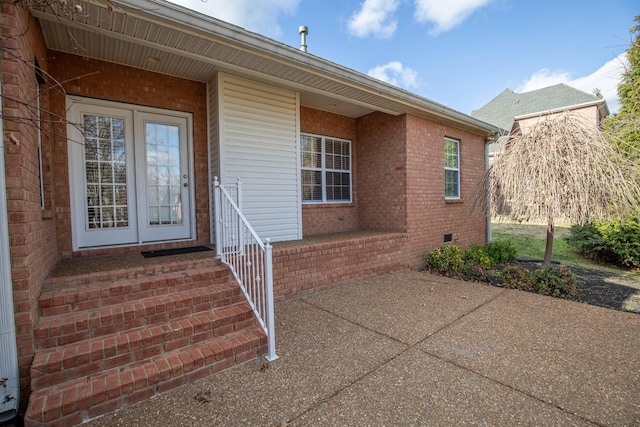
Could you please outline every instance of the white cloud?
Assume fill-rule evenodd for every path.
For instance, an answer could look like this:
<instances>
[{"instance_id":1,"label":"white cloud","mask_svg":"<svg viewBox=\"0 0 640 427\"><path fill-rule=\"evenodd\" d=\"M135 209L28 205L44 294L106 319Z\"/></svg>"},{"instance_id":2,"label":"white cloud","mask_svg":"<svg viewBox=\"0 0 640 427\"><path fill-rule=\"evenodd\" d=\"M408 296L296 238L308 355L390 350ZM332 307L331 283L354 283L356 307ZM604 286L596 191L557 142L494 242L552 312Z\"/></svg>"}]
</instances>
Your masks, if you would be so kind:
<instances>
[{"instance_id":1,"label":"white cloud","mask_svg":"<svg viewBox=\"0 0 640 427\"><path fill-rule=\"evenodd\" d=\"M282 31L278 23L278 17L282 14L290 14L294 13L300 0L262 0L258 1L250 0L169 0L174 3L244 28L248 30L272 37L277 37L281 35Z\"/></svg>"},{"instance_id":2,"label":"white cloud","mask_svg":"<svg viewBox=\"0 0 640 427\"><path fill-rule=\"evenodd\" d=\"M397 27L397 21L393 16L398 7L399 3L395 0L365 0L362 4L360 10L353 14L348 23L349 32L353 35L363 38L370 35L379 38L386 39L391 37L394 33Z\"/></svg>"},{"instance_id":3,"label":"white cloud","mask_svg":"<svg viewBox=\"0 0 640 427\"><path fill-rule=\"evenodd\" d=\"M409 68L403 66L401 62L393 61L392 62L372 68L368 71L368 75L372 77L399 87L410 88L417 88L418 84L418 76L417 72Z\"/></svg>"},{"instance_id":4,"label":"white cloud","mask_svg":"<svg viewBox=\"0 0 640 427\"><path fill-rule=\"evenodd\" d=\"M547 69L542 69L533 74L530 78L521 84L516 90L516 92L527 92L557 84L563 83L588 93L592 93L597 89L600 91L606 101L611 113L617 112L619 108L619 99L617 93L617 88L621 79L621 75L625 70L625 64L627 64L626 54L622 54L606 63L595 72L587 76L577 78L573 79L570 73L563 71L553 72Z\"/></svg>"},{"instance_id":5,"label":"white cloud","mask_svg":"<svg viewBox=\"0 0 640 427\"><path fill-rule=\"evenodd\" d=\"M415 8L414 17L419 23L430 22L436 23L434 28L428 32L432 35L436 35L449 30L458 25L473 13L477 9L491 2L493 0L415 0Z\"/></svg>"}]
</instances>

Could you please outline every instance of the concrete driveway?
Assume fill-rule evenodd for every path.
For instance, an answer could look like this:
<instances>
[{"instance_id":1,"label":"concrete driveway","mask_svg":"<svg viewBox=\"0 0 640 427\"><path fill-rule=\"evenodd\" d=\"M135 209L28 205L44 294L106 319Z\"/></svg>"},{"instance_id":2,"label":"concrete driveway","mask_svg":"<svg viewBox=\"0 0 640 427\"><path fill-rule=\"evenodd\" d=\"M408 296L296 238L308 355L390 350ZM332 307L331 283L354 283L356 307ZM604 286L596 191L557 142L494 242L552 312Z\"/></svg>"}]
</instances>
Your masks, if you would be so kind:
<instances>
[{"instance_id":1,"label":"concrete driveway","mask_svg":"<svg viewBox=\"0 0 640 427\"><path fill-rule=\"evenodd\" d=\"M268 364L257 360L185 386L119 412L91 421L88 426L349 426L412 425L441 426L479 425L496 426L640 426L640 316L529 293L452 280L422 272L404 270L276 304L276 329L279 360Z\"/></svg>"}]
</instances>

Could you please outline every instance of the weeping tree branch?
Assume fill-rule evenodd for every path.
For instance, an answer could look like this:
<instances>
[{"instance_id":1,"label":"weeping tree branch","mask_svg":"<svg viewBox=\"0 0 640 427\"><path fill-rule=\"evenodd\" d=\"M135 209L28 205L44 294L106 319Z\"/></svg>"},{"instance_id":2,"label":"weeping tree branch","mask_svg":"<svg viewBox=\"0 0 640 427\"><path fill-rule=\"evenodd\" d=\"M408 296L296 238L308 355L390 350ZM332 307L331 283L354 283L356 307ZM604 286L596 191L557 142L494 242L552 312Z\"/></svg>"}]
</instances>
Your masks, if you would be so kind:
<instances>
[{"instance_id":1,"label":"weeping tree branch","mask_svg":"<svg viewBox=\"0 0 640 427\"><path fill-rule=\"evenodd\" d=\"M518 221L542 220L547 223L547 242L545 254L545 264L550 265L555 221L560 218L582 225L588 222L617 218L621 220L637 214L640 208L640 169L609 137L575 114L563 113L554 115L541 116L532 125L524 125L520 132L510 136L503 152L495 156L494 161L484 175L480 183L476 205L481 206L489 199L491 215L508 213L510 219Z\"/></svg>"}]
</instances>

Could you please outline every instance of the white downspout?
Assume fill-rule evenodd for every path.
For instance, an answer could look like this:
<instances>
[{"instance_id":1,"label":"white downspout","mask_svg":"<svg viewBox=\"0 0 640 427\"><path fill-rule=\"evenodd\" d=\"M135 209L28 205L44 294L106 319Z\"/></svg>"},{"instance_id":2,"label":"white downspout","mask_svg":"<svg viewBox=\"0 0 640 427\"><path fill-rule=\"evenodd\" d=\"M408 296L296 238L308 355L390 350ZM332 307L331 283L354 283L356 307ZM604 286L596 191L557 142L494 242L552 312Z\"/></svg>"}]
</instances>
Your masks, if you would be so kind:
<instances>
[{"instance_id":1,"label":"white downspout","mask_svg":"<svg viewBox=\"0 0 640 427\"><path fill-rule=\"evenodd\" d=\"M16 416L19 403L19 380L18 361L12 287L11 264L9 250L8 219L6 197L6 189L4 147L4 142L0 146L0 422L11 419ZM0 135L4 136L3 129L3 120L0 118ZM0 96L2 92L2 77L0 73ZM2 111L1 100L0 102L0 111Z\"/></svg>"},{"instance_id":2,"label":"white downspout","mask_svg":"<svg viewBox=\"0 0 640 427\"><path fill-rule=\"evenodd\" d=\"M492 233L491 210L490 201L491 197L488 193L486 202L487 204L486 210L487 222L487 242L492 242ZM494 142L496 142L499 136L497 133L493 138L485 140L485 171L490 167L489 145Z\"/></svg>"}]
</instances>

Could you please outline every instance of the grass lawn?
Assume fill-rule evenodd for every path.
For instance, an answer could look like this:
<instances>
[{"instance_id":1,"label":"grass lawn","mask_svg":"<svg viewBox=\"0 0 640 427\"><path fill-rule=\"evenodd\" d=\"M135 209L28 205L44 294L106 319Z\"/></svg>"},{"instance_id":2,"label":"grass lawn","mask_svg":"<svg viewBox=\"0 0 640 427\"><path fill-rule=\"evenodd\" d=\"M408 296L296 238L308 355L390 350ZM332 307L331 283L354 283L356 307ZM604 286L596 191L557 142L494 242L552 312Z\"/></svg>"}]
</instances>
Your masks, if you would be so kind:
<instances>
[{"instance_id":1,"label":"grass lawn","mask_svg":"<svg viewBox=\"0 0 640 427\"><path fill-rule=\"evenodd\" d=\"M492 222L492 234L493 240L511 240L518 250L517 258L537 259L541 260L544 256L546 241L546 225L530 224L523 224L503 222ZM605 270L610 273L638 280L640 280L640 272L635 272L626 270L612 266L607 266L595 263L576 254L573 251L564 239L569 233L570 226L556 226L554 235L553 254L552 259L560 262L561 264L578 267Z\"/></svg>"}]
</instances>

